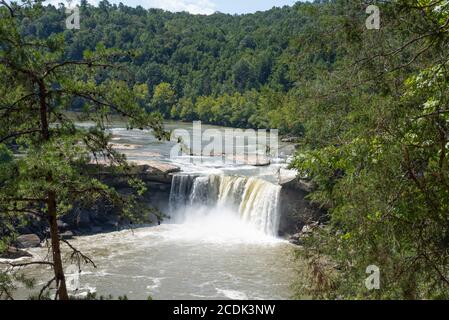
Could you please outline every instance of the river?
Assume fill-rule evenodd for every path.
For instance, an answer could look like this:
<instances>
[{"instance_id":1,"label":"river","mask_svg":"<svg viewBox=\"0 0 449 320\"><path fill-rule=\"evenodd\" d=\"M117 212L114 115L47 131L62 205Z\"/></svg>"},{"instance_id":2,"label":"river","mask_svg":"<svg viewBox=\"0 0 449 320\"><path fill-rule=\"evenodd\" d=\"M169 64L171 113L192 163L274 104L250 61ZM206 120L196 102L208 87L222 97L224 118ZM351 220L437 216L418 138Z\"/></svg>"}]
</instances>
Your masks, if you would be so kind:
<instances>
[{"instance_id":1,"label":"river","mask_svg":"<svg viewBox=\"0 0 449 320\"><path fill-rule=\"evenodd\" d=\"M101 295L126 296L131 299L147 299L148 295L155 299L289 299L292 295L291 287L295 274L292 256L292 246L285 240L276 237L279 214L278 210L280 185L276 184L281 175L293 174L285 168L285 163L293 148L287 144L279 144L280 151L268 166L257 167L243 163L223 163L222 156L203 158L194 155L169 157L175 142L158 142L149 131L128 131L120 124L115 123L110 129L113 143L133 161L154 160L176 164L184 170L174 178L167 215L171 217L160 225L89 236L76 237L70 243L95 260L97 268L90 266L83 267L80 274L72 267L67 269L68 281L72 288L71 294L82 297L90 291ZM37 281L35 292L51 278L51 270L39 267L28 270L27 275L35 277ZM181 128L191 132L192 124L171 122L166 124L167 129ZM36 259L45 258L48 252L46 248L29 249ZM20 287L16 297L26 298L30 292ZM225 130L214 126L203 126L203 129Z\"/></svg>"}]
</instances>

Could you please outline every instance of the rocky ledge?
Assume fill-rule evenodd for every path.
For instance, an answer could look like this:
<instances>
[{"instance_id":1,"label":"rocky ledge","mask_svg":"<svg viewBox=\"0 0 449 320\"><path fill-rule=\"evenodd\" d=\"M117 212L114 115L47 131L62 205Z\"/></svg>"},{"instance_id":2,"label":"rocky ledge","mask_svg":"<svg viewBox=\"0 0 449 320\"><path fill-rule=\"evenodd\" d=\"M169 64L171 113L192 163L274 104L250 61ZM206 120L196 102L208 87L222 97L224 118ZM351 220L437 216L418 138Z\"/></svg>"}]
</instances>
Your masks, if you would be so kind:
<instances>
[{"instance_id":1,"label":"rocky ledge","mask_svg":"<svg viewBox=\"0 0 449 320\"><path fill-rule=\"evenodd\" d=\"M0 254L0 258L3 259L17 259L25 257L31 257L32 255L26 251L24 250L22 250L12 246L11 246L7 248L6 251Z\"/></svg>"},{"instance_id":2,"label":"rocky ledge","mask_svg":"<svg viewBox=\"0 0 449 320\"><path fill-rule=\"evenodd\" d=\"M134 160L129 162L131 166L130 170L126 175L115 172L115 166L105 161L92 162L87 169L91 172L98 175L107 180L106 183L114 181L119 184L126 181L129 175L138 177L140 179L145 182L157 182L171 184L172 174L181 171L181 168L168 163L149 160Z\"/></svg>"},{"instance_id":3,"label":"rocky ledge","mask_svg":"<svg viewBox=\"0 0 449 320\"><path fill-rule=\"evenodd\" d=\"M40 247L41 239L35 234L23 234L25 235L21 235L17 238L16 243L17 248L22 248L20 249L27 248Z\"/></svg>"},{"instance_id":4,"label":"rocky ledge","mask_svg":"<svg viewBox=\"0 0 449 320\"><path fill-rule=\"evenodd\" d=\"M282 186L280 204L281 202L280 209L281 210L280 219L279 234L287 238L290 238L292 243L301 242L299 241L295 241L301 239L303 235L307 234L309 226L313 227L318 223L322 223L326 221L327 217L327 209L318 203L309 200L308 196L314 189L314 185L309 181L292 176L285 176L280 179L280 183Z\"/></svg>"},{"instance_id":5,"label":"rocky ledge","mask_svg":"<svg viewBox=\"0 0 449 320\"><path fill-rule=\"evenodd\" d=\"M172 179L172 174L180 171L179 167L166 163L154 161L130 161L131 169L127 174L117 172L114 167L104 162L92 163L85 169L89 173L98 177L104 183L116 189L119 193L128 194L132 191L127 182L131 175L142 180L147 187L147 191L142 197L142 201L150 204L156 210L163 211L168 203ZM75 236L117 231L125 228L129 228L132 222L122 218L117 210L106 203L99 201L88 208L76 207L57 221L59 231L62 239L70 239ZM31 215L27 217L28 223L17 229L20 235L8 249L0 255L1 259L15 259L30 255L23 249L39 247L44 239L48 238L49 232L47 220ZM150 214L150 220L157 224L158 219L154 214Z\"/></svg>"}]
</instances>

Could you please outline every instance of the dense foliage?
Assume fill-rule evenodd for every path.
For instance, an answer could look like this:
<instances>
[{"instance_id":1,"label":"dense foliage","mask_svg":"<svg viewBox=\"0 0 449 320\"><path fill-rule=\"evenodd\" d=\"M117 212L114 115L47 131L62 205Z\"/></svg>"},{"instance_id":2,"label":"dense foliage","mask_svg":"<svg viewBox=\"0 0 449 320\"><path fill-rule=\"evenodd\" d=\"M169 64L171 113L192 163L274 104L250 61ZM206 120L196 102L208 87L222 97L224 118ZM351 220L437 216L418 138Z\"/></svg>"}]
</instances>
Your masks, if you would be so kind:
<instances>
[{"instance_id":1,"label":"dense foliage","mask_svg":"<svg viewBox=\"0 0 449 320\"><path fill-rule=\"evenodd\" d=\"M161 112L165 117L189 121L194 118L210 123L243 127L275 127L287 132L302 133L302 127L295 118L290 116L294 97L286 94L292 89L300 76L310 74L315 67L326 68L335 59L330 46L323 46L320 50L308 53L302 51L302 40L297 39L299 35L308 38L316 23L307 13L313 6L299 3L293 7L275 8L269 11L246 15L230 15L218 13L208 16L172 13L156 9L146 10L141 7L133 8L101 1L97 8L82 0L80 8L81 30L66 30L65 25L66 16L64 7L46 6L44 15L35 21L23 20L23 32L27 35L44 39L53 34L63 34L67 59L80 59L86 49L92 50L100 43L106 47L135 52L138 56L132 61L124 58L121 62L127 63L136 83L146 84L149 92L146 103L148 110ZM297 68L299 59L307 60L310 65L306 68ZM112 71L110 76L124 77L120 72ZM73 107L81 107L75 102Z\"/></svg>"},{"instance_id":2,"label":"dense foliage","mask_svg":"<svg viewBox=\"0 0 449 320\"><path fill-rule=\"evenodd\" d=\"M299 93L303 96L299 116L305 127L305 149L297 155L293 165L314 182L318 189L311 198L329 207L328 223L307 240L301 256L309 258L311 276L299 285L298 293L304 293L304 288L315 297L340 298L383 298L412 299L449 298L449 108L449 1L397 1L380 4L382 22L380 30L367 30L365 26L364 3L360 1L337 1L320 7L316 11L320 20L316 34L327 41L334 41L336 48L336 61L330 70L315 73L313 79L304 83ZM380 289L369 291L365 286L366 270L371 264L380 268Z\"/></svg>"}]
</instances>

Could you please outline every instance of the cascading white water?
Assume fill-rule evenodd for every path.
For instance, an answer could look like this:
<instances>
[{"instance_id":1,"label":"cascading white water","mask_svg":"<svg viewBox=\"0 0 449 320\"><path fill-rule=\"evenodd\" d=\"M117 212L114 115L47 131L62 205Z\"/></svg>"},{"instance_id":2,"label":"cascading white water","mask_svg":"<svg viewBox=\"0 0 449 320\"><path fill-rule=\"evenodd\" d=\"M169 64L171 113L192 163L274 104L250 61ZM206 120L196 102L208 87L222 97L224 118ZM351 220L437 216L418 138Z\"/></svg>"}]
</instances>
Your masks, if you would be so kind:
<instances>
[{"instance_id":1,"label":"cascading white water","mask_svg":"<svg viewBox=\"0 0 449 320\"><path fill-rule=\"evenodd\" d=\"M179 223L185 222L189 217L197 215L200 212L206 212L209 219L213 219L214 215L222 215L223 211L232 218L238 217L240 221L246 222L248 226L252 227L270 236L276 236L279 224L279 201L281 186L269 182L258 178L248 177L218 175L198 176L178 174L173 177L172 187L170 197L170 210L172 220Z\"/></svg>"}]
</instances>

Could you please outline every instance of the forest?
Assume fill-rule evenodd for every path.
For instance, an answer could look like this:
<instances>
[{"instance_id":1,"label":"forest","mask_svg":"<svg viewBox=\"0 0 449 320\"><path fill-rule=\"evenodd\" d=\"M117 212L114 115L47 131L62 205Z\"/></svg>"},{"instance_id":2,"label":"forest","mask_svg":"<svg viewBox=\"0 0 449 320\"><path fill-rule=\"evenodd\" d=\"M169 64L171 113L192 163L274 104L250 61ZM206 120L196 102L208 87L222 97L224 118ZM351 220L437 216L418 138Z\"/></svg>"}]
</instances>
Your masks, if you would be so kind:
<instances>
[{"instance_id":1,"label":"forest","mask_svg":"<svg viewBox=\"0 0 449 320\"><path fill-rule=\"evenodd\" d=\"M0 10L0 201L2 228L8 228L11 214L46 207L46 213L56 219L55 204L65 213L77 200L75 193L86 202L105 196L121 206L126 214L131 215L140 210L132 197L125 200L94 179L79 174L89 152L106 152L126 169L126 163L104 144L108 138L98 130L79 135L68 120L61 118L61 109L82 111L101 125L108 111L130 117L130 127L151 127L163 139L162 119L189 121L200 120L205 123L244 128L277 128L283 135L294 137L299 146L291 166L315 186L309 199L328 211L319 226L303 243L303 248L296 253L298 260L307 261L307 273L299 274L294 285L297 299L305 293L316 299L449 299L449 0L366 1L362 0L317 0L245 15L214 14L196 15L112 4L104 0L95 7L82 0L80 6L81 30L67 30L65 8L36 4L22 14L12 15L16 8L3 1ZM368 265L378 265L382 272L380 290L367 291L361 280ZM366 7L373 3L379 7L381 15L380 29L368 29ZM48 102L49 120L25 109L27 98L37 110ZM13 148L27 148L30 156L16 164L12 156ZM11 281L0 273L0 291L8 291ZM54 280L63 281L60 267ZM0 247L5 249L10 238L4 238ZM56 129L49 126L47 121L60 123ZM53 257L58 261L58 249Z\"/></svg>"},{"instance_id":2,"label":"forest","mask_svg":"<svg viewBox=\"0 0 449 320\"><path fill-rule=\"evenodd\" d=\"M186 13L172 13L157 9L146 10L141 7L133 8L101 1L97 8L82 0L80 7L83 28L75 31L66 29L64 23L66 17L64 7L46 6L43 15L32 21L23 21L23 31L27 36L43 39L55 34L62 34L65 44L65 58L74 60L82 58L84 50L93 50L99 45L109 48L114 48L133 53L134 58L122 59L129 67L127 72L133 75L133 81L147 86L149 93L144 105L148 111L158 111L166 118L188 121L199 119L207 123L240 127L255 128L275 127L289 133L302 134L303 126L290 116L290 105L295 103L295 92L290 90L316 68L327 68L334 63L335 54L329 44L317 51L309 52L302 46L300 37L305 37L303 41L310 42L309 35L317 21L308 12L312 7L299 4L292 7L277 8L264 12L242 16L217 13L211 16L193 15ZM296 68L301 61L307 61L308 71ZM104 76L125 77L115 72ZM82 107L75 102L73 108Z\"/></svg>"}]
</instances>

